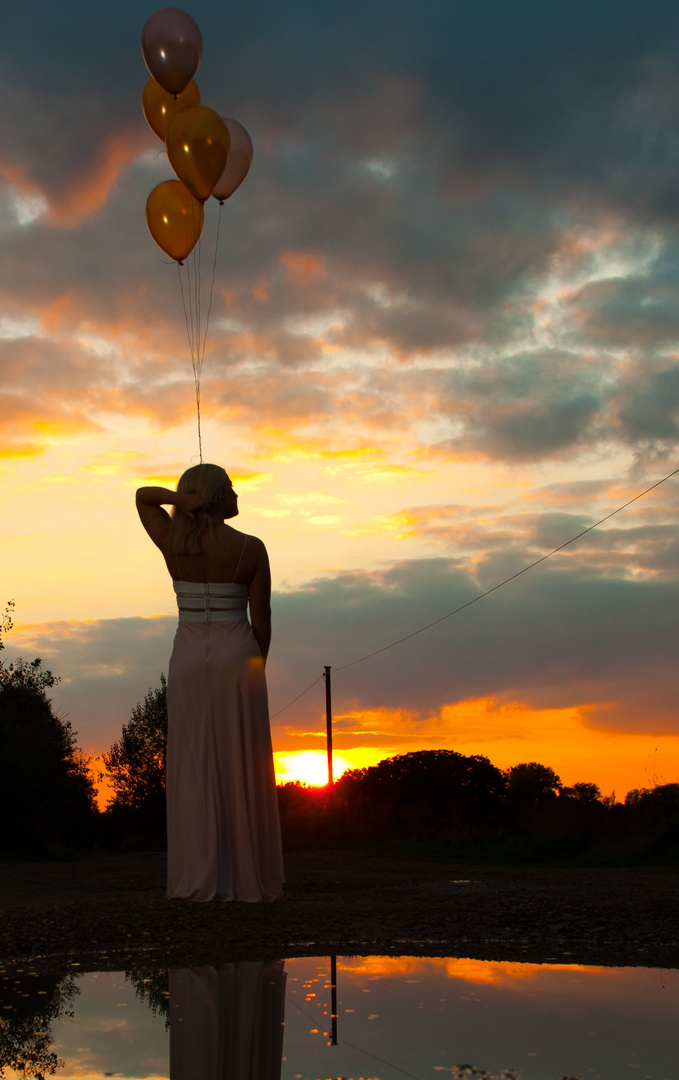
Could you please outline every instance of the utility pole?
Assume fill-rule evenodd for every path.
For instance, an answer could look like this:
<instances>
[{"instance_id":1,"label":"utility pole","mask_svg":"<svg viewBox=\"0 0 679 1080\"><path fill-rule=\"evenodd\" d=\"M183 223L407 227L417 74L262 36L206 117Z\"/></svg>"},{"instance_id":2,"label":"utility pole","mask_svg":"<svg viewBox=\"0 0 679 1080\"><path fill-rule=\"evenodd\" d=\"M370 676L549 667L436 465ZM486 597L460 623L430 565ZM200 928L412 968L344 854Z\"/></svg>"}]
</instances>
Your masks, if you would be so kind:
<instances>
[{"instance_id":1,"label":"utility pole","mask_svg":"<svg viewBox=\"0 0 679 1080\"><path fill-rule=\"evenodd\" d=\"M332 710L331 687L331 666L324 666L324 676L326 696L326 720L327 742L328 776L328 788L332 791L333 783L333 760L332 737Z\"/></svg>"},{"instance_id":2,"label":"utility pole","mask_svg":"<svg viewBox=\"0 0 679 1080\"><path fill-rule=\"evenodd\" d=\"M330 977L331 985L331 1045L338 1045L337 1024L337 1015L338 1011L337 1000L337 972L336 955L331 955L331 973Z\"/></svg>"}]
</instances>

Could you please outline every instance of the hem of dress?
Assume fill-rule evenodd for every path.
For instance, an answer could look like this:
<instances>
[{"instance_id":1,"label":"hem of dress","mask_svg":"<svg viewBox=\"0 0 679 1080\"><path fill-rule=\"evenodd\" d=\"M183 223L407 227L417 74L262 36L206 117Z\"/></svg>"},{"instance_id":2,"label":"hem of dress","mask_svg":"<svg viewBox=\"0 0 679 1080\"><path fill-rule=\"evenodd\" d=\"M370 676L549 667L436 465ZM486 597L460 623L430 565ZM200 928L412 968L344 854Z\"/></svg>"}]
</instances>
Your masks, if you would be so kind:
<instances>
[{"instance_id":1,"label":"hem of dress","mask_svg":"<svg viewBox=\"0 0 679 1080\"><path fill-rule=\"evenodd\" d=\"M190 896L184 896L166 893L166 899L198 903L227 903L231 902L238 903L252 903L273 902L284 897L282 891L279 893L265 894L259 897L253 898L242 898L231 896L224 897L216 895L210 897Z\"/></svg>"}]
</instances>

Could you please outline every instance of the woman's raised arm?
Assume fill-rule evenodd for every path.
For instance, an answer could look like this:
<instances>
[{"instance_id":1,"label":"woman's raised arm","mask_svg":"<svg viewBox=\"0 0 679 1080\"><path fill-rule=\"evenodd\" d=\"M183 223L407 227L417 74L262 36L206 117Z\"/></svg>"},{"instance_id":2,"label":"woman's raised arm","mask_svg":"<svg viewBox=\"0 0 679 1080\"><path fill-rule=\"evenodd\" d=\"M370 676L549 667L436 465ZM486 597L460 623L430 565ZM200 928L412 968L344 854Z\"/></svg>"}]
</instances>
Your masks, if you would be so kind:
<instances>
[{"instance_id":1,"label":"woman's raised arm","mask_svg":"<svg viewBox=\"0 0 679 1080\"><path fill-rule=\"evenodd\" d=\"M170 516L163 507L167 505L174 505L193 520L194 516L194 511L207 504L209 500L203 495L180 493L167 488L150 486L139 488L136 493L136 506L143 526L154 543L162 550L170 520Z\"/></svg>"}]
</instances>

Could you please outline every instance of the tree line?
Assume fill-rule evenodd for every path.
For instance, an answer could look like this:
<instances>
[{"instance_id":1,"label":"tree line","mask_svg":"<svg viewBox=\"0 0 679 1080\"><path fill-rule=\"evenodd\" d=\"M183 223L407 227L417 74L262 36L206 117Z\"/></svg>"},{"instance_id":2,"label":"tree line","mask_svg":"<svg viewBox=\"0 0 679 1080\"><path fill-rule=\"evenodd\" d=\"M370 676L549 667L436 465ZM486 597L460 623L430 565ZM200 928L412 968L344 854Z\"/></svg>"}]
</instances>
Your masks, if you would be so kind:
<instances>
[{"instance_id":1,"label":"tree line","mask_svg":"<svg viewBox=\"0 0 679 1080\"><path fill-rule=\"evenodd\" d=\"M0 853L7 855L37 854L63 849L88 847L96 841L96 792L86 759L77 744L77 737L69 721L55 714L48 692L60 680L37 658L31 661L20 660L7 664L0 661ZM12 627L13 602L9 601L0 622L0 651L4 648L2 638Z\"/></svg>"},{"instance_id":2,"label":"tree line","mask_svg":"<svg viewBox=\"0 0 679 1080\"><path fill-rule=\"evenodd\" d=\"M662 783L630 791L620 803L587 781L565 786L552 768L537 762L523 762L502 771L483 756L442 749L396 755L374 766L346 771L330 790L291 781L278 787L284 845L287 849L360 847L467 860L534 862L567 861L608 864L679 861L679 783ZM102 757L105 777L113 793L103 813L96 809L94 782L69 721L56 716L47 692L59 680L38 659L0 666L0 853L5 856L49 854L74 848L163 848L165 841L165 752L167 732L166 679L136 705L119 738ZM8 604L0 629L6 633L12 626L12 607Z\"/></svg>"}]
</instances>

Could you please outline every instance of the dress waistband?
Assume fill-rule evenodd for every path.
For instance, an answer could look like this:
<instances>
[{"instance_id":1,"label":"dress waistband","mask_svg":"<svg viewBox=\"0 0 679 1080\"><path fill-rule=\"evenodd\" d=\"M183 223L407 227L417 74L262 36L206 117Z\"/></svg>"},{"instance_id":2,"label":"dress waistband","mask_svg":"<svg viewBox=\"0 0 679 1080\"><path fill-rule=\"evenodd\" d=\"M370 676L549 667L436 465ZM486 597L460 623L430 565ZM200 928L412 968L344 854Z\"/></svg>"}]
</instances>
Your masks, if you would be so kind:
<instances>
[{"instance_id":1,"label":"dress waistband","mask_svg":"<svg viewBox=\"0 0 679 1080\"><path fill-rule=\"evenodd\" d=\"M199 623L224 622L236 622L247 618L248 586L234 583L201 583L174 581L173 586L177 597L179 621Z\"/></svg>"}]
</instances>

